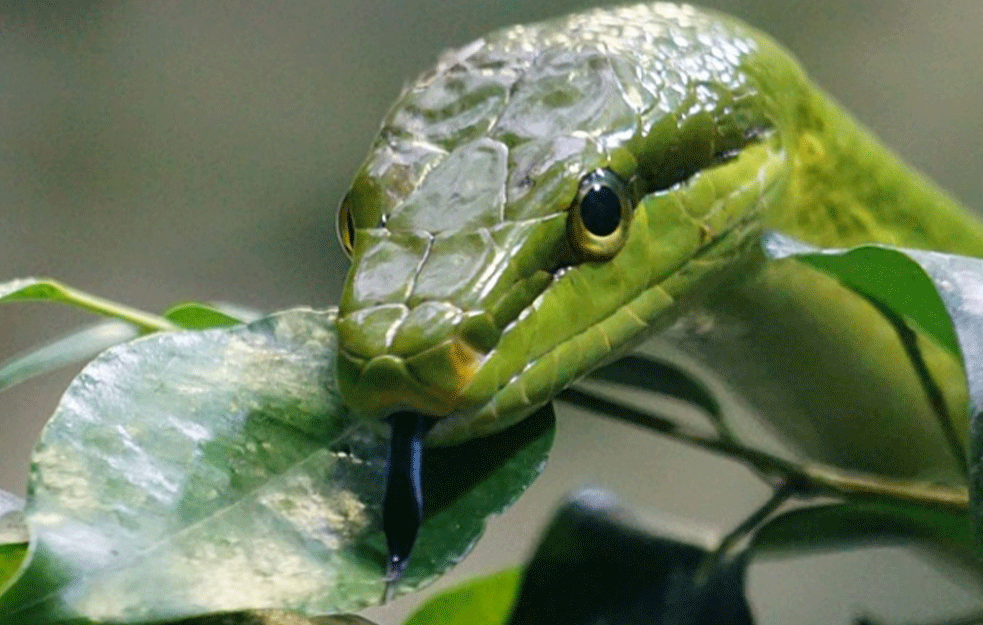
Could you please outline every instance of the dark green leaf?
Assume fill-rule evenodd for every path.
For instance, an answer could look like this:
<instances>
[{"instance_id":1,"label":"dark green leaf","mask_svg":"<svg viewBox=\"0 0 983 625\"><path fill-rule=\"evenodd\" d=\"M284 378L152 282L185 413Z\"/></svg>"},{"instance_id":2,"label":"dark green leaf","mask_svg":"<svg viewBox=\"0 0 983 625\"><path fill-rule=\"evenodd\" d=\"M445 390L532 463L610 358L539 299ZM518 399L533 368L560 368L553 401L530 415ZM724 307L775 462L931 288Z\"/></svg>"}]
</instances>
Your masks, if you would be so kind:
<instances>
[{"instance_id":1,"label":"dark green leaf","mask_svg":"<svg viewBox=\"0 0 983 625\"><path fill-rule=\"evenodd\" d=\"M642 527L606 495L596 492L587 492L561 510L552 523L527 569L510 623L514 625L614 623L664 625L702 625L707 623L750 624L753 620L744 593L745 558L741 556L704 569L710 555L706 547L673 537L655 535Z\"/></svg>"},{"instance_id":2,"label":"dark green leaf","mask_svg":"<svg viewBox=\"0 0 983 625\"><path fill-rule=\"evenodd\" d=\"M306 616L346 612L377 602L383 595L385 550L380 528L381 487L385 441L379 432L354 424L335 393L335 313L300 310L280 313L248 325L197 332L159 333L110 349L87 366L68 389L34 452L27 517L36 542L27 569L0 599L0 621L27 625L82 618L130 621L152 621L256 609L289 610ZM540 471L552 437L551 413L545 411L519 427L487 440L487 446L500 446L494 467L467 485L447 485L461 496L437 506L423 528L402 591L435 578L463 556L480 533L486 516L504 507Z\"/></svg>"},{"instance_id":3,"label":"dark green leaf","mask_svg":"<svg viewBox=\"0 0 983 625\"><path fill-rule=\"evenodd\" d=\"M521 576L521 569L513 568L489 576L476 579L450 589L431 598L417 610L404 625L502 625L506 621L516 597Z\"/></svg>"},{"instance_id":4,"label":"dark green leaf","mask_svg":"<svg viewBox=\"0 0 983 625\"><path fill-rule=\"evenodd\" d=\"M874 544L900 544L923 543L926 547L943 550L947 554L969 557L973 545L968 513L936 506L883 501L825 504L792 510L774 517L756 531L750 551L755 555L780 556L870 546Z\"/></svg>"},{"instance_id":5,"label":"dark green leaf","mask_svg":"<svg viewBox=\"0 0 983 625\"><path fill-rule=\"evenodd\" d=\"M420 530L409 566L400 585L403 592L431 582L453 564L447 559L456 553L465 554L484 531L484 520L488 515L500 513L512 505L545 468L547 457L552 446L555 422L552 405L548 404L535 414L516 425L496 435L470 441L461 445L425 450L423 483L426 521Z\"/></svg>"}]
</instances>

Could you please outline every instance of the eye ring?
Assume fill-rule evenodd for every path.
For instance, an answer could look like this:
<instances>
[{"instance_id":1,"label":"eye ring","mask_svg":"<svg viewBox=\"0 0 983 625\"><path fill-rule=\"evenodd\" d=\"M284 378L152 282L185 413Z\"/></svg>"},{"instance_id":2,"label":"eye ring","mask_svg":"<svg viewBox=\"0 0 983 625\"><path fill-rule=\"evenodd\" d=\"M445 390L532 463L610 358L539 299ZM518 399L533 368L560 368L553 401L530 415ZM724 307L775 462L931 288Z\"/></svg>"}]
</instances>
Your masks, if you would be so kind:
<instances>
[{"instance_id":1,"label":"eye ring","mask_svg":"<svg viewBox=\"0 0 983 625\"><path fill-rule=\"evenodd\" d=\"M337 212L337 226L336 230L339 242L349 259L352 258L355 242L355 237L356 229L350 203L350 198L347 193L341 203Z\"/></svg>"},{"instance_id":2,"label":"eye ring","mask_svg":"<svg viewBox=\"0 0 983 625\"><path fill-rule=\"evenodd\" d=\"M570 208L567 223L568 238L575 251L586 260L608 260L618 253L625 243L634 207L634 202L626 182L609 169L597 169L585 175L581 180L577 194Z\"/></svg>"}]
</instances>

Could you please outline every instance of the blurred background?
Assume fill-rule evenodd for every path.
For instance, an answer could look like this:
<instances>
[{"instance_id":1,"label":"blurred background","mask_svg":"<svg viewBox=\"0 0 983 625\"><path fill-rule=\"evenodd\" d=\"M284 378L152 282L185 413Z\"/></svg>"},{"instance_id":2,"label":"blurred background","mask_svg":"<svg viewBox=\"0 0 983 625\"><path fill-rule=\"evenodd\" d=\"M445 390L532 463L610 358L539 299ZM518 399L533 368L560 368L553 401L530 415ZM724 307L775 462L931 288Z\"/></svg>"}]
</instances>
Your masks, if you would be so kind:
<instances>
[{"instance_id":1,"label":"blurred background","mask_svg":"<svg viewBox=\"0 0 983 625\"><path fill-rule=\"evenodd\" d=\"M0 280L29 275L53 276L79 288L155 312L179 300L225 300L270 312L299 305L327 306L337 301L347 263L333 233L335 209L390 103L405 82L427 68L442 49L462 44L495 27L552 16L594 4L575 0L452 1L298 0L291 2L41 2L0 4ZM812 76L892 147L972 207L983 207L983 171L979 146L983 136L983 2L964 1L832 0L817 1L721 0L702 4L734 14L770 33L795 52ZM665 513L711 528L730 528L768 494L742 467L563 408L550 468L513 509L491 524L486 540L441 586L523 560L558 502L573 489L590 484L607 488L647 514ZM755 565L750 576L753 606L762 623L846 623L863 612L890 623L928 621L978 606L978 592L934 570L928 562L899 549L876 549ZM31 445L77 368L31 381L2 394L0 409L0 488L23 495ZM0 361L92 318L54 305L20 304L0 307ZM422 597L416 594L369 613L379 623L397 623Z\"/></svg>"}]
</instances>

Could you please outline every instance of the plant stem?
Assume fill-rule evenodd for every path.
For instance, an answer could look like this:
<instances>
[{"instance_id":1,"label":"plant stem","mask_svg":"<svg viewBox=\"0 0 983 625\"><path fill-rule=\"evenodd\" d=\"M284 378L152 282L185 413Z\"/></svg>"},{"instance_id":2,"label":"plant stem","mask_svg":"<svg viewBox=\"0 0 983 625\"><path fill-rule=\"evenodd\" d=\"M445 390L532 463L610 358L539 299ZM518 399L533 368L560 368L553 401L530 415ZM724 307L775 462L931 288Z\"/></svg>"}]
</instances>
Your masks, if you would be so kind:
<instances>
[{"instance_id":1,"label":"plant stem","mask_svg":"<svg viewBox=\"0 0 983 625\"><path fill-rule=\"evenodd\" d=\"M150 333L160 331L172 331L180 328L164 317L150 313L81 291L58 282L53 281L64 294L58 298L59 301L102 315L117 318L132 324L140 329L142 333Z\"/></svg>"},{"instance_id":2,"label":"plant stem","mask_svg":"<svg viewBox=\"0 0 983 625\"><path fill-rule=\"evenodd\" d=\"M714 550L707 555L696 576L699 580L704 581L714 569L737 553L744 542L782 506L795 495L795 485L790 482L786 481L779 484L767 501L753 512L733 530L721 539Z\"/></svg>"},{"instance_id":3,"label":"plant stem","mask_svg":"<svg viewBox=\"0 0 983 625\"><path fill-rule=\"evenodd\" d=\"M744 463L764 476L777 475L794 488L798 496L832 495L851 500L878 498L943 507L958 512L968 512L969 501L967 488L907 480L902 480L847 471L816 463L798 463L728 440L711 437L661 416L641 411L611 399L571 387L556 397L562 401L587 408L602 415L643 427L678 441L726 456Z\"/></svg>"}]
</instances>

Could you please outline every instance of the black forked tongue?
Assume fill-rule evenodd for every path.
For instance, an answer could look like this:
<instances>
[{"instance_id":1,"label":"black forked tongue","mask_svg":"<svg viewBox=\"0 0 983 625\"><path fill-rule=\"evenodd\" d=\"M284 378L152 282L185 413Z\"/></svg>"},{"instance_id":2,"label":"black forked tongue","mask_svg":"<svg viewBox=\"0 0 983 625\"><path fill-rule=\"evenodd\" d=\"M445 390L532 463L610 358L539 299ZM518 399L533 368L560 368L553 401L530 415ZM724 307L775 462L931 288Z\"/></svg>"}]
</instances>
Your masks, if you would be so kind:
<instances>
[{"instance_id":1,"label":"black forked tongue","mask_svg":"<svg viewBox=\"0 0 983 625\"><path fill-rule=\"evenodd\" d=\"M434 423L433 418L410 412L400 412L390 416L391 434L387 461L385 493L383 501L383 526L387 541L388 554L387 571L387 598L391 594L394 584L400 580L406 567L423 518L422 468L423 440Z\"/></svg>"}]
</instances>

